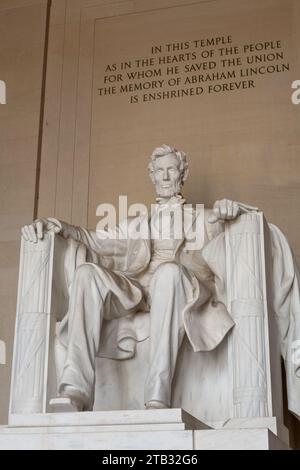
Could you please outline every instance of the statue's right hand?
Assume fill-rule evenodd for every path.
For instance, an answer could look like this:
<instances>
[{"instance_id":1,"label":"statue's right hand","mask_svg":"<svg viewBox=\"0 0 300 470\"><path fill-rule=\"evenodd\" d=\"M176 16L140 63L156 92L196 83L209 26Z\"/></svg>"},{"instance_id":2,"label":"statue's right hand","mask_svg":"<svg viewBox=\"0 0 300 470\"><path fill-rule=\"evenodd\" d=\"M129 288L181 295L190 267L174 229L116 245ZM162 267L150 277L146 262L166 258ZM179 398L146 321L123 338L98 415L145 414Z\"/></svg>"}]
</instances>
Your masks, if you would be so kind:
<instances>
[{"instance_id":1,"label":"statue's right hand","mask_svg":"<svg viewBox=\"0 0 300 470\"><path fill-rule=\"evenodd\" d=\"M44 219L39 219L35 220L32 224L23 226L21 230L21 233L24 239L33 243L37 243L39 240L43 239L44 233L51 231L55 233L59 233L62 229L60 222L58 220L49 218L50 219L46 219L42 218Z\"/></svg>"}]
</instances>

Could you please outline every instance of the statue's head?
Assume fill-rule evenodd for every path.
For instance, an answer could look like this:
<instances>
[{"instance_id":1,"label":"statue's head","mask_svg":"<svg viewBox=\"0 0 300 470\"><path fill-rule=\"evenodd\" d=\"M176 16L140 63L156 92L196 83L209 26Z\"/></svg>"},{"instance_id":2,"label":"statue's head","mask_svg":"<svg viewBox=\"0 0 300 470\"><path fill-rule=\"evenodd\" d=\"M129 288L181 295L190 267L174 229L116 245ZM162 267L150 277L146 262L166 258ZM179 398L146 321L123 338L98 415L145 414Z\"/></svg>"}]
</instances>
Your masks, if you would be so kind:
<instances>
[{"instance_id":1,"label":"statue's head","mask_svg":"<svg viewBox=\"0 0 300 470\"><path fill-rule=\"evenodd\" d=\"M167 145L163 145L162 147L159 147L154 150L151 156L151 161L148 167L151 180L155 186L157 195L163 198L169 198L181 193L181 189L188 175L188 165L185 153Z\"/></svg>"}]
</instances>

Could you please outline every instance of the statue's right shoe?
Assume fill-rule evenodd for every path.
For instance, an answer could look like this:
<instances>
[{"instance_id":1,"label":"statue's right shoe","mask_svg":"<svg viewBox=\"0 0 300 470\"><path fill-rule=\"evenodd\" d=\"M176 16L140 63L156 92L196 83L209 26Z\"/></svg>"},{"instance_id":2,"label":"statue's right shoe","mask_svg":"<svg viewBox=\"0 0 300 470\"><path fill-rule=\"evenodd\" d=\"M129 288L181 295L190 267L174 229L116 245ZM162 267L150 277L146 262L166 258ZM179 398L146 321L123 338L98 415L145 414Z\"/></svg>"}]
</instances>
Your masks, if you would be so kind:
<instances>
[{"instance_id":1,"label":"statue's right shoe","mask_svg":"<svg viewBox=\"0 0 300 470\"><path fill-rule=\"evenodd\" d=\"M71 404L76 410L77 411L81 412L82 411L86 411L90 409L89 402L88 398L81 392L74 387L70 385L65 385L60 393L61 397L70 399L71 403Z\"/></svg>"}]
</instances>

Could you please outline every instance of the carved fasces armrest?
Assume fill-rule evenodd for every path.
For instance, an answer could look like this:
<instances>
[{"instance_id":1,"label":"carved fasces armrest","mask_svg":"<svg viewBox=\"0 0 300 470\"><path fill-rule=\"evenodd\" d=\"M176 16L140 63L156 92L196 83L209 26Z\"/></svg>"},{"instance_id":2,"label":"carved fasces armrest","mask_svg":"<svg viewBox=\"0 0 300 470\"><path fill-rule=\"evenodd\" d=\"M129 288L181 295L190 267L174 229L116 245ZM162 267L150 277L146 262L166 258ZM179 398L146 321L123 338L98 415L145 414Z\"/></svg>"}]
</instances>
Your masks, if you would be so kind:
<instances>
[{"instance_id":1,"label":"carved fasces armrest","mask_svg":"<svg viewBox=\"0 0 300 470\"><path fill-rule=\"evenodd\" d=\"M269 228L262 212L249 212L241 215L235 220L225 224L226 270L227 277L226 282L227 308L236 323L229 338L229 365L231 370L233 397L232 417L237 418L274 416L274 409L276 400L272 391L281 390L281 385L274 386L273 381L280 382L280 356L279 351L275 349L275 339L274 321L271 314L272 308L269 299L272 294L271 277L271 259L269 235Z\"/></svg>"},{"instance_id":2,"label":"carved fasces armrest","mask_svg":"<svg viewBox=\"0 0 300 470\"><path fill-rule=\"evenodd\" d=\"M47 400L47 384L50 338L50 334L56 319L61 319L68 309L68 288L64 268L67 241L52 231L44 234L44 238L36 243L25 241L22 237L21 246L17 305L13 359L10 405L10 415L17 414L45 412Z\"/></svg>"}]
</instances>

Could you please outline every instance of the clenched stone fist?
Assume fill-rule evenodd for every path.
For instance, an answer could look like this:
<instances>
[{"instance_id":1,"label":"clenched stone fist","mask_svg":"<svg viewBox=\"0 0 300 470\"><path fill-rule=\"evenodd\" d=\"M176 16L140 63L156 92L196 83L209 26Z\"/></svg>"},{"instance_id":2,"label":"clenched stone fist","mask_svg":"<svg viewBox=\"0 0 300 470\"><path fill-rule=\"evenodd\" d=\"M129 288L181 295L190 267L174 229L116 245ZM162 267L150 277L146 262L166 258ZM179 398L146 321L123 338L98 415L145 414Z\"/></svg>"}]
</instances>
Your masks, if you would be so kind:
<instances>
[{"instance_id":1,"label":"clenched stone fist","mask_svg":"<svg viewBox=\"0 0 300 470\"><path fill-rule=\"evenodd\" d=\"M214 204L212 212L209 216L208 221L210 223L214 223L218 221L232 220L238 217L242 212L257 211L258 208L228 199L225 198L221 200L217 200Z\"/></svg>"}]
</instances>

